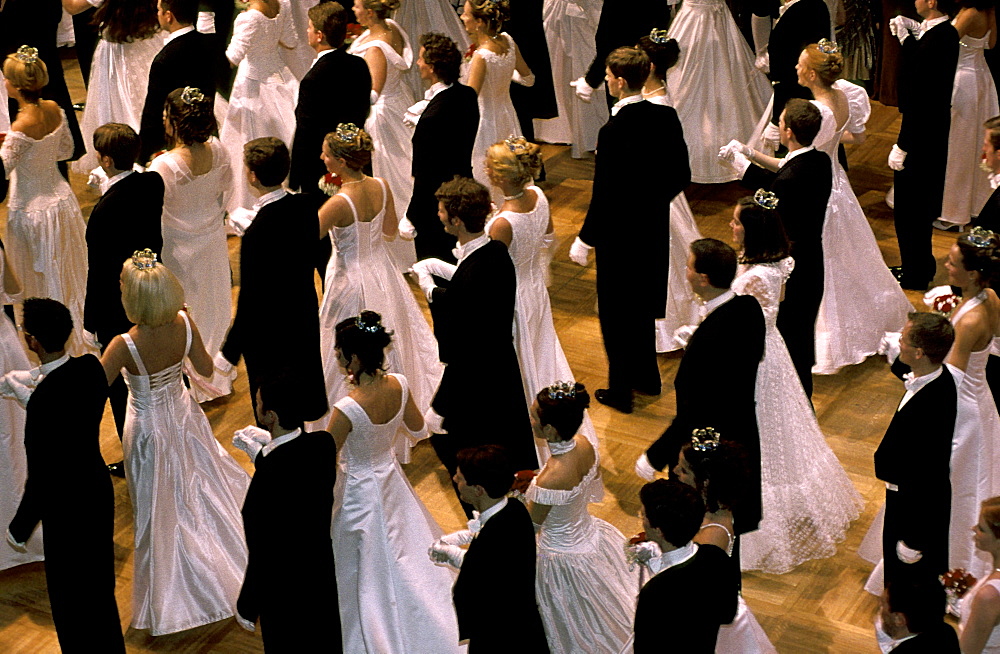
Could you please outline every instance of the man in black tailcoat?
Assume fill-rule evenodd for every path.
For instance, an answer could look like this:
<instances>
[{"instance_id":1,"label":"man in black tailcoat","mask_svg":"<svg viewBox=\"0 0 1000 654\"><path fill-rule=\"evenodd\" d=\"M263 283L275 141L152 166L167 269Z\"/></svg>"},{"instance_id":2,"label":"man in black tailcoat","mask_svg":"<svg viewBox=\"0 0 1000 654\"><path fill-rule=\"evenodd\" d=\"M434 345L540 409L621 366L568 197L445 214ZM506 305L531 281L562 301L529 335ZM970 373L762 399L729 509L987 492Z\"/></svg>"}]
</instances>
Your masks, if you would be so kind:
<instances>
[{"instance_id":1,"label":"man in black tailcoat","mask_svg":"<svg viewBox=\"0 0 1000 654\"><path fill-rule=\"evenodd\" d=\"M606 75L609 91L619 99L607 124L599 132L592 198L584 224L570 251L571 260L586 266L591 248L596 248L598 311L608 363L608 388L595 390L595 399L624 413L632 412L633 391L656 396L662 391L655 346L655 319L662 316L666 302L669 268L669 202L691 181L688 155L680 122L673 108L642 101L641 89L650 69L649 59L639 48L618 48L607 57ZM655 188L661 201L640 208L622 198L631 198L643 188Z\"/></svg>"},{"instance_id":2,"label":"man in black tailcoat","mask_svg":"<svg viewBox=\"0 0 1000 654\"><path fill-rule=\"evenodd\" d=\"M947 318L931 313L911 313L900 339L899 361L911 367L913 378L906 382L907 389L874 456L876 477L886 484L886 503L883 536L883 555L886 584L909 580L934 581L948 570L948 550L951 501L950 463L957 409L956 383L949 369L941 364L954 342L954 331Z\"/></svg>"},{"instance_id":3,"label":"man in black tailcoat","mask_svg":"<svg viewBox=\"0 0 1000 654\"><path fill-rule=\"evenodd\" d=\"M946 593L941 583L936 579L908 580L888 584L880 600L879 620L876 624L876 635L881 647L883 639L893 641L893 646L886 651L896 654L960 654L961 650L955 629L945 621Z\"/></svg>"},{"instance_id":4,"label":"man in black tailcoat","mask_svg":"<svg viewBox=\"0 0 1000 654\"><path fill-rule=\"evenodd\" d=\"M341 635L331 525L337 454L334 438L326 431L304 432L298 374L289 374L275 373L256 382L255 417L269 432L257 441L238 431L233 444L248 453L254 461L255 471L245 498L242 513L248 551L247 569L237 604L237 621L251 631L259 617L265 652L340 652ZM294 552L288 550L289 542L294 542Z\"/></svg>"},{"instance_id":5,"label":"man in black tailcoat","mask_svg":"<svg viewBox=\"0 0 1000 654\"><path fill-rule=\"evenodd\" d=\"M691 244L687 276L693 290L705 304L703 309L704 317L688 343L674 381L677 408L674 420L661 436L636 462L636 472L645 479L652 479L656 471L675 467L680 448L690 440L693 429L712 426L726 439L739 443L746 449L748 460L748 484L752 491L735 526L738 535L756 529L761 517L760 442L757 423L755 394L757 370L764 353L764 317L758 301L752 296L736 296L729 287L736 273L736 255L731 247L715 239L699 239ZM739 326L739 340L734 343L733 326Z\"/></svg>"},{"instance_id":6,"label":"man in black tailcoat","mask_svg":"<svg viewBox=\"0 0 1000 654\"><path fill-rule=\"evenodd\" d=\"M231 366L244 357L250 382L251 403L256 406L257 381L285 369L294 377L300 406L296 408L305 420L317 420L327 413L328 405L321 357L318 306L313 273L314 254L318 246L318 224L314 202L302 194L290 194L281 187L289 171L289 150L279 138L263 137L244 144L245 173L251 186L261 196L254 206L256 216L242 237L240 264L240 288L234 320L220 353Z\"/></svg>"},{"instance_id":7,"label":"man in black tailcoat","mask_svg":"<svg viewBox=\"0 0 1000 654\"><path fill-rule=\"evenodd\" d=\"M7 542L15 548L22 548L40 522L44 525L45 573L53 620L62 651L125 653L115 593L114 500L112 485L99 450L100 425L107 397L107 379L100 361L93 355L70 357L65 351L65 343L73 328L71 315L64 305L52 299L28 298L24 303L22 324L26 346L38 356L42 366L28 375L21 371L10 372L0 382L0 391L9 396L12 376L25 384L37 383L26 404L25 445L28 473L22 498L7 531Z\"/></svg>"},{"instance_id":8,"label":"man in black tailcoat","mask_svg":"<svg viewBox=\"0 0 1000 654\"><path fill-rule=\"evenodd\" d=\"M894 17L890 26L902 44L899 90L899 107L902 117L899 136L889 156L888 164L894 171L895 196L894 219L902 266L893 270L904 289L925 291L936 272L936 261L932 251L932 224L941 214L948 149L952 94L959 49L957 29L947 19L953 5L947 0L918 0L917 6L923 22L919 23L903 16Z\"/></svg>"},{"instance_id":9,"label":"man in black tailcoat","mask_svg":"<svg viewBox=\"0 0 1000 654\"><path fill-rule=\"evenodd\" d=\"M977 226L980 226L995 232L1000 232L1000 189L1000 148L1000 116L990 118L984 125L985 133L982 149L983 153L983 162L991 171L989 175L990 185L994 190L980 212L975 222Z\"/></svg>"},{"instance_id":10,"label":"man in black tailcoat","mask_svg":"<svg viewBox=\"0 0 1000 654\"><path fill-rule=\"evenodd\" d=\"M142 113L140 127L141 147L138 160L139 164L146 164L155 153L167 146L163 123L164 104L169 93L176 89L188 86L198 88L209 99L214 99L217 81L215 36L197 32L194 24L197 19L198 0L159 0L157 16L161 27L169 33L163 47L153 60L150 68L149 81Z\"/></svg>"},{"instance_id":11,"label":"man in black tailcoat","mask_svg":"<svg viewBox=\"0 0 1000 654\"><path fill-rule=\"evenodd\" d=\"M454 261L453 250L455 238L445 231L438 216L438 203L435 194L439 187L456 176L470 178L472 151L479 124L479 112L477 94L473 89L458 82L461 54L452 39L436 33L420 35L420 48L417 63L422 78L431 83L424 99L407 112L407 121L415 124L412 140L413 147L412 170L414 189L405 215L416 229L415 247L418 259L433 257L446 261Z\"/></svg>"},{"instance_id":12,"label":"man in black tailcoat","mask_svg":"<svg viewBox=\"0 0 1000 654\"><path fill-rule=\"evenodd\" d=\"M550 57L542 20L543 8L543 0L511 0L510 19L503 25L503 29L512 37L517 45L522 57L534 76L533 84L529 86L512 82L510 89L511 100L516 112L523 136L530 141L534 140L533 119L548 119L556 117L558 113Z\"/></svg>"},{"instance_id":13,"label":"man in black tailcoat","mask_svg":"<svg viewBox=\"0 0 1000 654\"><path fill-rule=\"evenodd\" d=\"M102 352L116 335L126 332L132 327L122 304L120 281L123 262L137 250L148 249L159 255L162 248L161 222L165 183L157 172L138 173L131 170L140 148L139 137L130 126L119 123L108 123L94 130L93 144L101 166L108 178L107 187L93 209L87 224L86 233L88 261L87 290L84 308L84 330L92 334L101 345ZM128 391L122 376L118 376L109 389L110 404L119 438L123 435ZM125 475L120 463L113 463L108 468L118 476Z\"/></svg>"},{"instance_id":14,"label":"man in black tailcoat","mask_svg":"<svg viewBox=\"0 0 1000 654\"><path fill-rule=\"evenodd\" d=\"M814 104L799 98L791 98L779 118L779 142L789 150L778 171L773 172L751 162L745 155L758 156L741 144L723 149L724 158L742 177L743 185L751 189L768 189L778 197L777 209L790 241L795 268L786 284L778 315L777 326L783 337L807 397L811 397L813 388L812 368L815 363L815 326L824 290L823 228L832 185L832 168L829 156L811 146L820 127L822 116Z\"/></svg>"}]
</instances>

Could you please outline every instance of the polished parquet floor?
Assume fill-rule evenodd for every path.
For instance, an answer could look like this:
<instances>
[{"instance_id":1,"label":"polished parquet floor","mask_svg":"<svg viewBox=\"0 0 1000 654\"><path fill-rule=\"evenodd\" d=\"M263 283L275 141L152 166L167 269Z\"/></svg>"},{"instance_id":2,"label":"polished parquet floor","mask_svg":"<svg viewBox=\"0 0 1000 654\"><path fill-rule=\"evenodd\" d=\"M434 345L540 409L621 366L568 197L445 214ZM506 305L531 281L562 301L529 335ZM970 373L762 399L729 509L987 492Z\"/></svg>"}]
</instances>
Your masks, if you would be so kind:
<instances>
[{"instance_id":1,"label":"polished parquet floor","mask_svg":"<svg viewBox=\"0 0 1000 654\"><path fill-rule=\"evenodd\" d=\"M873 476L872 455L904 390L881 358L874 358L832 376L816 377L814 401L819 421L829 443L867 504L832 558L805 563L786 575L744 574L745 598L780 653L850 652L878 652L871 627L877 601L861 589L870 568L855 552L882 500L882 486ZM595 308L594 268L581 268L567 259L568 249L583 220L590 199L593 159L573 160L565 146L545 146L548 181L543 185L550 199L557 234L550 292L556 329L577 378L592 389L605 385L606 366ZM659 397L640 401L634 414L626 416L595 403L590 412L600 437L603 475L607 491L604 501L590 510L629 535L641 529L637 496L641 481L632 471L634 460L672 419L675 404L671 385L681 355L677 353L659 357L665 392ZM115 479L117 597L129 652L263 652L259 635L246 633L230 620L176 634L152 638L147 632L130 629L133 546L132 511L125 480ZM899 263L890 210L883 202L892 177L884 161L899 129L899 112L874 103L866 143L848 148L851 180L887 262ZM45 588L43 563L0 572L0 652L41 653L58 651ZM464 520L444 470L426 441L415 448L413 462L405 467L408 477L443 530L460 529ZM730 241L729 220L735 200L746 193L737 184L710 186L692 185L686 193L703 235ZM252 475L252 467L245 454L230 447L232 431L253 422L242 363L234 395L203 405L217 437ZM628 229L630 214L664 202L653 188L640 190L631 207L623 203L620 228ZM102 426L101 448L107 462L121 459L121 448L108 410ZM97 198L80 175L71 179L87 216ZM85 99L75 60L65 60L74 100ZM935 254L942 260L955 237L937 231L934 238ZM239 239L229 238L229 248L234 271L238 271ZM0 231L6 226L6 208L0 204ZM294 556L294 538L289 539L289 551L276 556ZM912 302L922 306L918 293L909 293ZM720 410L725 410L725 391L720 394ZM731 347L740 347L736 330ZM426 304L414 284L417 301ZM308 603L307 597L288 599Z\"/></svg>"}]
</instances>

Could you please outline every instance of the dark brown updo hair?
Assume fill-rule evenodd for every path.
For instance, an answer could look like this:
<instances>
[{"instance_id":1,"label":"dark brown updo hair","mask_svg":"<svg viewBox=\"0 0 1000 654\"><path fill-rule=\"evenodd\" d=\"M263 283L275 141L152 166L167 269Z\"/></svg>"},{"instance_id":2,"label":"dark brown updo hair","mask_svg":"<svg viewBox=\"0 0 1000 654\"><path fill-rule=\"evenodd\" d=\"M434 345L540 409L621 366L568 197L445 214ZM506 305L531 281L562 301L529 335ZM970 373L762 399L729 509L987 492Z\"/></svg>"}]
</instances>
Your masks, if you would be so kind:
<instances>
[{"instance_id":1,"label":"dark brown updo hair","mask_svg":"<svg viewBox=\"0 0 1000 654\"><path fill-rule=\"evenodd\" d=\"M747 454L743 446L733 441L720 440L714 449L696 449L691 442L684 445L681 450L694 476L696 489L704 497L706 509L710 512L728 508L736 517L748 490L749 471Z\"/></svg>"},{"instance_id":2,"label":"dark brown updo hair","mask_svg":"<svg viewBox=\"0 0 1000 654\"><path fill-rule=\"evenodd\" d=\"M540 426L550 425L554 427L563 441L573 439L582 424L584 412L590 405L590 396L583 384L578 382L558 382L543 389L536 395L537 407L537 414Z\"/></svg>"},{"instance_id":3,"label":"dark brown updo hair","mask_svg":"<svg viewBox=\"0 0 1000 654\"><path fill-rule=\"evenodd\" d=\"M337 130L326 135L324 141L332 156L343 159L348 167L356 171L360 171L371 163L373 147L373 143L370 136L365 130L351 124L339 124Z\"/></svg>"},{"instance_id":4,"label":"dark brown updo hair","mask_svg":"<svg viewBox=\"0 0 1000 654\"><path fill-rule=\"evenodd\" d=\"M212 97L193 87L176 88L169 93L165 102L166 119L172 126L174 143L188 145L198 143L205 143L217 130L217 123L214 112L214 103Z\"/></svg>"},{"instance_id":5,"label":"dark brown updo hair","mask_svg":"<svg viewBox=\"0 0 1000 654\"><path fill-rule=\"evenodd\" d=\"M399 8L401 3L400 0L363 0L363 4L364 8L374 13L379 20L384 20L390 16L392 12Z\"/></svg>"},{"instance_id":6,"label":"dark brown updo hair","mask_svg":"<svg viewBox=\"0 0 1000 654\"><path fill-rule=\"evenodd\" d=\"M680 49L676 39L671 38L662 43L655 41L649 36L644 36L639 39L638 46L648 57L654 68L653 72L658 79L666 80L667 71L675 65L679 59Z\"/></svg>"},{"instance_id":7,"label":"dark brown updo hair","mask_svg":"<svg viewBox=\"0 0 1000 654\"><path fill-rule=\"evenodd\" d=\"M1000 236L990 231L979 228L975 228L969 232L958 237L957 242L962 258L962 264L966 271L975 271L979 273L979 280L982 287L993 287L997 282L1000 275Z\"/></svg>"},{"instance_id":8,"label":"dark brown updo hair","mask_svg":"<svg viewBox=\"0 0 1000 654\"><path fill-rule=\"evenodd\" d=\"M757 203L752 196L745 196L738 201L740 222L744 229L743 249L738 261L745 264L772 263L788 257L790 252L790 243L778 210L766 208Z\"/></svg>"},{"instance_id":9,"label":"dark brown updo hair","mask_svg":"<svg viewBox=\"0 0 1000 654\"><path fill-rule=\"evenodd\" d=\"M392 333L381 324L381 315L373 311L363 310L360 315L345 319L335 326L335 346L348 361L356 355L360 365L360 373L374 375L379 371L384 371L385 350L392 342Z\"/></svg>"},{"instance_id":10,"label":"dark brown updo hair","mask_svg":"<svg viewBox=\"0 0 1000 654\"><path fill-rule=\"evenodd\" d=\"M500 33L504 24L510 20L510 0L468 0L472 16L485 22L486 28L486 32L491 36L495 36Z\"/></svg>"}]
</instances>

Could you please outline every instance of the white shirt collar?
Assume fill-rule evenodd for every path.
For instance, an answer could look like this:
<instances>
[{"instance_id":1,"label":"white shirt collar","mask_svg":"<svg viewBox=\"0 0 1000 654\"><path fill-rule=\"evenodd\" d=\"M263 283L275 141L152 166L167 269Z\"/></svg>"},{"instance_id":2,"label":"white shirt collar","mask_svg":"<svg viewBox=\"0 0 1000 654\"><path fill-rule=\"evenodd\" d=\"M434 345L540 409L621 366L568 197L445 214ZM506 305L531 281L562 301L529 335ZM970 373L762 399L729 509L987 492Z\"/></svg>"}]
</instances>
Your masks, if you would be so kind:
<instances>
[{"instance_id":1,"label":"white shirt collar","mask_svg":"<svg viewBox=\"0 0 1000 654\"><path fill-rule=\"evenodd\" d=\"M110 178L109 178L104 186L104 193L106 193L113 185L122 180L126 177L132 174L135 170L128 170L121 172Z\"/></svg>"},{"instance_id":2,"label":"white shirt collar","mask_svg":"<svg viewBox=\"0 0 1000 654\"><path fill-rule=\"evenodd\" d=\"M991 188L995 190L1000 186L1000 172L996 173L993 173L988 176L988 178Z\"/></svg>"},{"instance_id":3,"label":"white shirt collar","mask_svg":"<svg viewBox=\"0 0 1000 654\"><path fill-rule=\"evenodd\" d=\"M906 391L897 409L897 411L903 407L916 393L929 383L941 376L944 367L940 365L937 369L930 373L918 377L914 377L912 372L904 375L904 384Z\"/></svg>"},{"instance_id":4,"label":"white shirt collar","mask_svg":"<svg viewBox=\"0 0 1000 654\"><path fill-rule=\"evenodd\" d=\"M296 429L277 438L272 439L270 442L261 449L261 455L266 456L272 451L281 445L295 439L302 434L302 429Z\"/></svg>"},{"instance_id":5,"label":"white shirt collar","mask_svg":"<svg viewBox=\"0 0 1000 654\"><path fill-rule=\"evenodd\" d=\"M41 374L46 376L56 369L60 367L68 361L70 357L68 353L53 361L43 364L39 368Z\"/></svg>"},{"instance_id":6,"label":"white shirt collar","mask_svg":"<svg viewBox=\"0 0 1000 654\"><path fill-rule=\"evenodd\" d=\"M735 297L735 292L730 289L713 299L703 304L702 311L702 319L706 318L716 309L723 304Z\"/></svg>"},{"instance_id":7,"label":"white shirt collar","mask_svg":"<svg viewBox=\"0 0 1000 654\"><path fill-rule=\"evenodd\" d=\"M443 91L452 87L452 84L446 84L439 81L430 86L426 92L425 91L424 99L428 101L432 100L436 95Z\"/></svg>"},{"instance_id":8,"label":"white shirt collar","mask_svg":"<svg viewBox=\"0 0 1000 654\"><path fill-rule=\"evenodd\" d=\"M920 25L917 36L918 39L929 30L944 22L949 20L948 14L940 17L923 21Z\"/></svg>"},{"instance_id":9,"label":"white shirt collar","mask_svg":"<svg viewBox=\"0 0 1000 654\"><path fill-rule=\"evenodd\" d=\"M314 66L319 59L328 54L335 52L335 49L329 49L323 50L318 52L315 57L311 65Z\"/></svg>"},{"instance_id":10,"label":"white shirt collar","mask_svg":"<svg viewBox=\"0 0 1000 654\"><path fill-rule=\"evenodd\" d=\"M271 203L281 199L287 195L288 195L288 191L283 188L280 188L276 190L260 196L253 206L253 210L258 210Z\"/></svg>"},{"instance_id":11,"label":"white shirt collar","mask_svg":"<svg viewBox=\"0 0 1000 654\"><path fill-rule=\"evenodd\" d=\"M698 550L698 545L692 541L682 547L662 554L658 557L650 560L648 565L654 574L658 574L665 570L685 562L693 557Z\"/></svg>"},{"instance_id":12,"label":"white shirt collar","mask_svg":"<svg viewBox=\"0 0 1000 654\"><path fill-rule=\"evenodd\" d=\"M779 9L779 20L782 14L799 0L789 0L782 4Z\"/></svg>"},{"instance_id":13,"label":"white shirt collar","mask_svg":"<svg viewBox=\"0 0 1000 654\"><path fill-rule=\"evenodd\" d=\"M474 252L485 245L490 241L490 237L484 233L483 235L465 243L457 245L453 252L459 264L466 258Z\"/></svg>"},{"instance_id":14,"label":"white shirt collar","mask_svg":"<svg viewBox=\"0 0 1000 654\"><path fill-rule=\"evenodd\" d=\"M814 145L808 145L810 146L803 147L787 153L785 157L778 161L778 166L779 168L783 167L787 162L795 157L815 149Z\"/></svg>"},{"instance_id":15,"label":"white shirt collar","mask_svg":"<svg viewBox=\"0 0 1000 654\"><path fill-rule=\"evenodd\" d=\"M482 528L490 518L502 510L508 504L508 498L504 496L501 501L482 512L480 514L478 518L480 524L480 528Z\"/></svg>"},{"instance_id":16,"label":"white shirt collar","mask_svg":"<svg viewBox=\"0 0 1000 654\"><path fill-rule=\"evenodd\" d=\"M177 38L188 33L195 31L195 25L188 25L190 26L183 27L167 35L164 41L164 46Z\"/></svg>"},{"instance_id":17,"label":"white shirt collar","mask_svg":"<svg viewBox=\"0 0 1000 654\"><path fill-rule=\"evenodd\" d=\"M611 115L615 117L622 107L631 104L644 101L644 99L641 93L638 93L619 100L611 107Z\"/></svg>"}]
</instances>

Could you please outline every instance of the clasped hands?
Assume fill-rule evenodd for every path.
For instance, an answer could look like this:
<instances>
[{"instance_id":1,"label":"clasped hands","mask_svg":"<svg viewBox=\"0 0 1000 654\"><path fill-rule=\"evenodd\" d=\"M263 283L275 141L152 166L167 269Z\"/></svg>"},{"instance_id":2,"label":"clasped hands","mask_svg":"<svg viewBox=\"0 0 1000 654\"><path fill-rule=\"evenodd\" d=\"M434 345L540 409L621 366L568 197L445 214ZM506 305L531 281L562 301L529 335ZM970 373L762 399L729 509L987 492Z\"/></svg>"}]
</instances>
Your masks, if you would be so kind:
<instances>
[{"instance_id":1,"label":"clasped hands","mask_svg":"<svg viewBox=\"0 0 1000 654\"><path fill-rule=\"evenodd\" d=\"M456 568L460 568L464 560L466 550L461 547L472 542L474 535L468 528L443 536L433 543L428 550L428 554L432 562L439 564L450 565Z\"/></svg>"},{"instance_id":2,"label":"clasped hands","mask_svg":"<svg viewBox=\"0 0 1000 654\"><path fill-rule=\"evenodd\" d=\"M732 140L726 145L720 148L718 155L719 160L728 165L742 177L751 164L753 154L754 150L745 144L736 140Z\"/></svg>"},{"instance_id":3,"label":"clasped hands","mask_svg":"<svg viewBox=\"0 0 1000 654\"><path fill-rule=\"evenodd\" d=\"M920 23L913 19L901 15L893 18L889 21L889 28L892 35L897 37L901 45L910 36L915 34L920 29Z\"/></svg>"}]
</instances>

